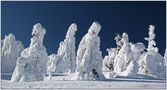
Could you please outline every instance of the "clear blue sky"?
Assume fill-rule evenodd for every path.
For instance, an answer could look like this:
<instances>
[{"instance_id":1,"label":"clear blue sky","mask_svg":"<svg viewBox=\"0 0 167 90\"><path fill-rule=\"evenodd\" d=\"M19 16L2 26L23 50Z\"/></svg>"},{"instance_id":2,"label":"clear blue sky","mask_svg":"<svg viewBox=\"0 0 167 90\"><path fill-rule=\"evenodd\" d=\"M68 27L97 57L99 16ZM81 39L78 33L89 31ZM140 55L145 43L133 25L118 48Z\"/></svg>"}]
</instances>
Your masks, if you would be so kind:
<instances>
[{"instance_id":1,"label":"clear blue sky","mask_svg":"<svg viewBox=\"0 0 167 90\"><path fill-rule=\"evenodd\" d=\"M74 22L78 25L78 30L76 33L76 46L77 48L81 39L87 32L89 28L93 21L97 21L102 25L102 29L99 35L101 39L101 51L103 52L103 56L108 53L106 51L107 48L116 47L115 43L114 38L115 33L120 33L127 32L129 36L130 42L136 43L139 42L143 42L147 46L147 42L143 38L148 36L148 27L150 23L156 26L155 32L157 36L156 37L156 41L162 55L164 54L165 44L166 40L166 2L159 1L153 2L154 1L149 2L145 1L144 2L140 1L140 2L137 1L133 2L129 1L123 2L124 1L118 2L111 1L109 2L74 2L76 1L70 2L65 2L61 1L53 2L49 1L41 2L35 2L31 1L27 2L22 2L18 1L12 2L3 1L1 4L1 15L2 21L1 36L2 40L6 34L13 33L16 37L16 39L22 41L24 47L28 47L30 43L31 33L33 25L39 22L46 28L46 34L44 40L44 45L46 46L48 54L56 53L59 46L60 41L64 40L67 31L70 24Z\"/></svg>"}]
</instances>

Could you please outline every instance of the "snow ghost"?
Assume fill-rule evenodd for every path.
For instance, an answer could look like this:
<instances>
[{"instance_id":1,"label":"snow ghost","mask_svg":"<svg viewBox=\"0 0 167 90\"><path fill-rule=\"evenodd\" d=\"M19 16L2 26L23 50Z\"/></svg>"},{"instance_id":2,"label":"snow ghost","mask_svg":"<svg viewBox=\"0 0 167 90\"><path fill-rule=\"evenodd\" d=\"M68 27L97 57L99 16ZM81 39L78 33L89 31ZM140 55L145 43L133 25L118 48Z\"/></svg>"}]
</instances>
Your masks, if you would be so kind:
<instances>
[{"instance_id":1,"label":"snow ghost","mask_svg":"<svg viewBox=\"0 0 167 90\"><path fill-rule=\"evenodd\" d=\"M129 64L126 68L126 70L120 73L119 72L119 76L127 76L131 77L136 76L137 72L138 74L139 67L138 62L140 57L141 57L143 50L144 52L145 47L143 43L139 42L135 44L131 43L130 42L131 55L132 59Z\"/></svg>"},{"instance_id":2,"label":"snow ghost","mask_svg":"<svg viewBox=\"0 0 167 90\"><path fill-rule=\"evenodd\" d=\"M139 64L140 68L139 69L139 74L140 74L151 75L149 76L164 78L165 76L166 71L165 68L164 63L165 61L163 57L159 52L158 54L158 48L156 46L156 42L154 40L156 35L155 35L154 31L155 27L153 25L149 25L149 37L144 39L148 41L148 45L147 52L142 55L143 57L140 59Z\"/></svg>"},{"instance_id":3,"label":"snow ghost","mask_svg":"<svg viewBox=\"0 0 167 90\"><path fill-rule=\"evenodd\" d=\"M17 63L14 71L12 75L11 82L26 82L37 81L41 81L43 80L43 76L46 75L46 62L48 57L47 56L46 48L43 46L43 42L44 36L46 32L45 27L44 29L40 23L38 23L34 25L32 31L32 36L30 46L22 51L21 56L17 59Z\"/></svg>"},{"instance_id":4,"label":"snow ghost","mask_svg":"<svg viewBox=\"0 0 167 90\"><path fill-rule=\"evenodd\" d=\"M125 70L126 70L126 68L131 60L132 59L131 54L130 48L128 35L125 33L123 33L121 41L123 42L123 44L121 48L116 56L114 60L114 71L115 73L119 73Z\"/></svg>"},{"instance_id":5,"label":"snow ghost","mask_svg":"<svg viewBox=\"0 0 167 90\"><path fill-rule=\"evenodd\" d=\"M111 49L107 49L108 53L109 54L105 56L103 60L103 71L105 71L112 70L113 72L114 67L113 66L115 57L117 54L117 49L115 48L109 48Z\"/></svg>"},{"instance_id":6,"label":"snow ghost","mask_svg":"<svg viewBox=\"0 0 167 90\"><path fill-rule=\"evenodd\" d=\"M59 47L57 53L58 57L56 58L60 58L59 59L56 65L56 72L63 73L74 73L76 68L76 56L75 41L75 36L74 38L75 33L77 30L77 25L74 23L72 23L69 28L67 32L65 40L62 42L60 42Z\"/></svg>"},{"instance_id":7,"label":"snow ghost","mask_svg":"<svg viewBox=\"0 0 167 90\"><path fill-rule=\"evenodd\" d=\"M155 26L151 25L149 25L149 34L148 32L149 36L149 37L144 39L147 41L148 41L148 46L147 51L152 52L158 52L158 48L156 47L154 46L156 46L156 42L154 41L155 37L156 36L154 32Z\"/></svg>"},{"instance_id":8,"label":"snow ghost","mask_svg":"<svg viewBox=\"0 0 167 90\"><path fill-rule=\"evenodd\" d=\"M12 34L7 35L9 36L5 36L4 40L0 40L2 41L1 45L2 43L1 50L1 67L2 73L8 73L12 74L16 65L17 58L19 57L21 53L24 48L22 44L22 42L18 41L15 40L15 36Z\"/></svg>"},{"instance_id":9,"label":"snow ghost","mask_svg":"<svg viewBox=\"0 0 167 90\"><path fill-rule=\"evenodd\" d=\"M77 59L76 57L77 63L77 67L75 73L75 77L72 79L77 80L91 80L104 79L104 75L102 73L102 66L103 62L102 53L100 50L100 37L98 35L100 31L101 27L101 25L97 22L93 22L93 23L89 29L87 34L84 36L80 42L77 53Z\"/></svg>"}]
</instances>

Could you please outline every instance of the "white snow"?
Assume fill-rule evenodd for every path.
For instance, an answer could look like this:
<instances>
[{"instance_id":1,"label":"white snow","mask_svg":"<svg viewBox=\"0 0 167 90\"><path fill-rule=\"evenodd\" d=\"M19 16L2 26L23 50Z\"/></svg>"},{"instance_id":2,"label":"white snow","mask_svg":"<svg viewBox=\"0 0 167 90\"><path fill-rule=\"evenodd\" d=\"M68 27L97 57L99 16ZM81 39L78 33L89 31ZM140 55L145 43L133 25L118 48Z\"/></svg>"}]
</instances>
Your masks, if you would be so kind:
<instances>
[{"instance_id":1,"label":"white snow","mask_svg":"<svg viewBox=\"0 0 167 90\"><path fill-rule=\"evenodd\" d=\"M108 89L115 89L120 88L120 89L124 88L131 89L150 89L156 89L158 90L163 89L165 90L165 84L166 84L165 80L157 79L144 76L137 77L139 78L135 78L119 77L110 79L99 81L85 81L67 80L70 78L74 75L73 73L67 74L53 73L53 77L52 80L47 80L47 77L45 77L44 81L28 82L21 82L23 83L15 82L9 82L9 80L2 80L1 83L1 88L4 89L23 89L34 89L32 88L39 89L103 89L101 90ZM109 72L104 72L104 75L107 75L108 73Z\"/></svg>"},{"instance_id":2,"label":"white snow","mask_svg":"<svg viewBox=\"0 0 167 90\"><path fill-rule=\"evenodd\" d=\"M46 32L45 27L44 29L40 23L36 23L38 24L34 25L32 32L32 36L30 46L22 51L21 56L17 59L17 63L11 79L11 82L23 82L38 81L42 81L43 79L43 75L46 74L46 66L47 54L46 49L43 45L43 39Z\"/></svg>"},{"instance_id":3,"label":"white snow","mask_svg":"<svg viewBox=\"0 0 167 90\"><path fill-rule=\"evenodd\" d=\"M22 44L22 42L18 41L16 41L15 36L12 34L7 35L9 36L4 36L6 37L2 40L0 41L2 42L1 45L2 45L1 48L1 72L4 73L8 73L12 74L16 65L17 58L21 55L20 54L24 48Z\"/></svg>"}]
</instances>

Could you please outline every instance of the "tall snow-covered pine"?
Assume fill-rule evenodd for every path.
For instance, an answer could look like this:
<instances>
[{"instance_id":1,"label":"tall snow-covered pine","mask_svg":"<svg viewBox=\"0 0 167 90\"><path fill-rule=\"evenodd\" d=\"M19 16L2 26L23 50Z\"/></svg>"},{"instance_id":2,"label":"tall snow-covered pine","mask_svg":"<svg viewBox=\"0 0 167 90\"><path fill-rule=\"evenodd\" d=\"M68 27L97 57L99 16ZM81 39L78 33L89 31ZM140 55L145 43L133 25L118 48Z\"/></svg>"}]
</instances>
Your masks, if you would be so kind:
<instances>
[{"instance_id":1,"label":"tall snow-covered pine","mask_svg":"<svg viewBox=\"0 0 167 90\"><path fill-rule=\"evenodd\" d=\"M57 66L55 67L57 67L56 72L67 73L74 73L76 68L76 49L75 44L76 42L75 37L75 33L77 30L77 25L74 23L72 23L69 27L69 28L66 34L64 41L61 41L59 45L59 46L57 53L58 57L59 55L59 59L61 56L61 58L62 59L57 62Z\"/></svg>"},{"instance_id":2,"label":"tall snow-covered pine","mask_svg":"<svg viewBox=\"0 0 167 90\"><path fill-rule=\"evenodd\" d=\"M76 57L77 63L77 68L75 72L75 75L73 79L78 80L91 80L104 79L104 75L102 73L102 66L103 62L102 53L100 50L100 37L98 35L101 29L101 25L97 22L93 22L93 23L89 29L87 34L84 36L80 42L77 53L77 59Z\"/></svg>"}]
</instances>

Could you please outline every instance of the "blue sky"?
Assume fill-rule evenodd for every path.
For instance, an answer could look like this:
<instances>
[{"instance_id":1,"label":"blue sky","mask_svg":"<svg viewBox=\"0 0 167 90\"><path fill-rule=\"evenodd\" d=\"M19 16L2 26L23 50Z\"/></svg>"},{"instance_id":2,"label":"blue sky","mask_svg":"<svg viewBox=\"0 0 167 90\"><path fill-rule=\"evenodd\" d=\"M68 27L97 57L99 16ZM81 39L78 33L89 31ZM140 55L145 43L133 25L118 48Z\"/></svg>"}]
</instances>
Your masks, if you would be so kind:
<instances>
[{"instance_id":1,"label":"blue sky","mask_svg":"<svg viewBox=\"0 0 167 90\"><path fill-rule=\"evenodd\" d=\"M78 28L76 35L76 48L83 36L86 34L89 28L93 21L98 21L102 27L101 31L99 35L101 39L101 51L103 52L103 56L107 53L106 48L116 47L115 43L114 38L115 33L120 33L127 32L129 36L130 42L136 43L139 42L143 42L147 46L147 42L143 38L148 36L148 28L149 24L155 25L156 29L155 28L157 46L161 50L159 50L162 55L164 54L165 44L166 40L166 2L158 1L139 1L141 2L135 1L136 2L128 1L123 1L119 2L113 1L107 2L109 1L103 2L91 2L83 1L78 2L74 1L72 2L58 1L52 2L54 1L46 1L42 2L34 1L23 2L17 1L1 1L1 19L2 24L1 33L2 40L6 34L13 33L16 37L16 39L22 41L24 47L28 47L30 43L31 33L33 25L39 22L46 28L46 34L44 40L44 44L49 54L56 53L59 46L60 41L64 40L67 31L69 26L73 22L77 24Z\"/></svg>"}]
</instances>

